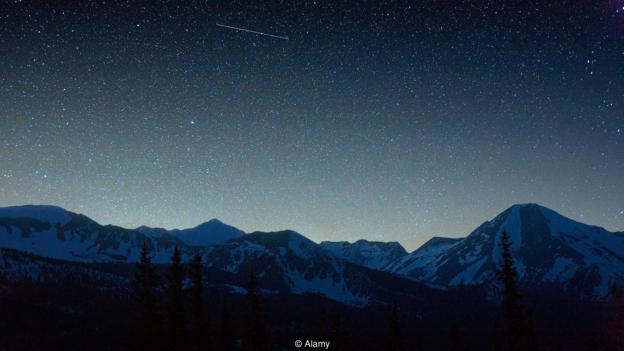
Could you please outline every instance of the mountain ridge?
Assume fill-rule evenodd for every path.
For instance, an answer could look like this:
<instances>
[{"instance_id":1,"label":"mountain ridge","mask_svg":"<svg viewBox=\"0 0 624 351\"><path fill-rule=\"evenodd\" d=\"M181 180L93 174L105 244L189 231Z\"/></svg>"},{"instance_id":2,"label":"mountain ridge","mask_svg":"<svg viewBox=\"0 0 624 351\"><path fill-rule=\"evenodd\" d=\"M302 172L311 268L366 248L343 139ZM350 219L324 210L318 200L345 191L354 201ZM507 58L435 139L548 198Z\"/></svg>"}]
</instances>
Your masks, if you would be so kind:
<instances>
[{"instance_id":1,"label":"mountain ridge","mask_svg":"<svg viewBox=\"0 0 624 351\"><path fill-rule=\"evenodd\" d=\"M456 287L466 285L481 285L495 291L497 287L496 270L500 263L500 235L506 230L510 237L511 247L521 283L532 291L558 291L575 295L584 298L606 297L609 283L624 284L624 238L601 227L583 224L537 204L519 204L510 207L489 221L484 222L466 237L457 239L438 240L438 245L425 244L410 254L392 263L386 270L434 286Z\"/></svg>"},{"instance_id":2,"label":"mountain ridge","mask_svg":"<svg viewBox=\"0 0 624 351\"><path fill-rule=\"evenodd\" d=\"M319 244L320 246L336 255L349 261L373 269L383 269L389 264L399 258L407 255L407 252L401 244L395 241L390 242L372 241L360 239L352 243L345 241L324 241Z\"/></svg>"},{"instance_id":3,"label":"mountain ridge","mask_svg":"<svg viewBox=\"0 0 624 351\"><path fill-rule=\"evenodd\" d=\"M453 289L464 286L481 286L494 293L498 287L496 272L500 262L500 236L503 230L508 231L521 283L533 292L558 292L582 298L598 298L606 296L610 282L624 285L624 237L621 232L610 232L601 227L578 222L537 204L519 204L509 207L462 238L433 237L410 254L397 242L378 242L361 239L352 243L326 241L317 243L293 230L245 233L216 219L205 222L193 228L172 230L142 226L135 229L128 229L112 225L101 225L84 215L71 212L55 206L17 206L0 208L0 248L7 248L56 259L84 262L136 262L142 245L149 245L155 263L168 263L174 246L180 247L185 259L200 251L207 259L207 264L229 272L268 271L277 286L304 293L311 293L324 286L324 294L353 303L361 303L366 299L358 297L356 288L343 276L346 268L352 265L389 273L440 289Z\"/></svg>"}]
</instances>

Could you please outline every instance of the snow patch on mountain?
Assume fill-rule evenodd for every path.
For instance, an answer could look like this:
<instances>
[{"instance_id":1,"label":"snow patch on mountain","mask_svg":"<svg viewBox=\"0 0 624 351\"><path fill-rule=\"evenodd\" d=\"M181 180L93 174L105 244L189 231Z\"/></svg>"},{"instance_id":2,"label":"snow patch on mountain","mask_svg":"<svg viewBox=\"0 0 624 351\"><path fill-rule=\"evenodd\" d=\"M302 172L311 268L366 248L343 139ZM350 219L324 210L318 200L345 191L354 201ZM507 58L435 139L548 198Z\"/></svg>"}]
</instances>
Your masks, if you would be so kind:
<instances>
[{"instance_id":1,"label":"snow patch on mountain","mask_svg":"<svg viewBox=\"0 0 624 351\"><path fill-rule=\"evenodd\" d=\"M363 240L359 240L353 243L345 242L333 242L327 241L321 242L320 246L334 255L345 259L353 263L374 269L382 269L393 262L407 254L404 248L397 242L378 242Z\"/></svg>"},{"instance_id":2,"label":"snow patch on mountain","mask_svg":"<svg viewBox=\"0 0 624 351\"><path fill-rule=\"evenodd\" d=\"M331 254L309 239L293 231L284 231L272 233L255 232L217 246L208 254L206 259L208 266L244 276L253 273L260 281L271 282L271 286L283 292L298 294L320 294L332 299L353 305L360 305L366 303L367 297L357 293L353 289L345 272L345 261Z\"/></svg>"},{"instance_id":3,"label":"snow patch on mountain","mask_svg":"<svg viewBox=\"0 0 624 351\"><path fill-rule=\"evenodd\" d=\"M450 286L463 285L467 282L471 282L474 281L474 277L481 268L486 261L488 257L484 257L471 264L464 263L463 266L467 265L467 268L456 275L449 283Z\"/></svg>"},{"instance_id":4,"label":"snow patch on mountain","mask_svg":"<svg viewBox=\"0 0 624 351\"><path fill-rule=\"evenodd\" d=\"M407 274L415 269L423 269L426 271L425 275L429 280L435 273L436 264L433 264L434 262L441 263L443 262L437 262L441 254L457 243L458 243L459 239L437 237L433 237L419 248L412 253L404 256L393 262L386 267L386 270L403 275Z\"/></svg>"},{"instance_id":5,"label":"snow patch on mountain","mask_svg":"<svg viewBox=\"0 0 624 351\"><path fill-rule=\"evenodd\" d=\"M323 295L331 299L347 303L353 305L362 306L368 304L368 298L363 296L356 295L347 288L344 278L341 274L337 275L315 275L310 278L305 276L299 272L291 272L288 276L291 286L291 292L298 294L310 293Z\"/></svg>"},{"instance_id":6,"label":"snow patch on mountain","mask_svg":"<svg viewBox=\"0 0 624 351\"><path fill-rule=\"evenodd\" d=\"M572 259L564 257L557 257L551 269L544 275L544 280L552 282L565 282L572 278L576 272L579 267L574 262Z\"/></svg>"}]
</instances>

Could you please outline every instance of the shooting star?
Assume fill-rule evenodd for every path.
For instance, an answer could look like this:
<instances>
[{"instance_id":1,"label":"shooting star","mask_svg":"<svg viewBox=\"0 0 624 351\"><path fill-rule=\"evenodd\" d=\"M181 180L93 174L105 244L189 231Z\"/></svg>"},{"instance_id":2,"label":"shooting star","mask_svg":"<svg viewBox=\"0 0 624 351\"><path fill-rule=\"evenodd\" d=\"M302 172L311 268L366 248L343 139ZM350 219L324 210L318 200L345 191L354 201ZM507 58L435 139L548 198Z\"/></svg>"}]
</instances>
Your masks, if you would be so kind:
<instances>
[{"instance_id":1,"label":"shooting star","mask_svg":"<svg viewBox=\"0 0 624 351\"><path fill-rule=\"evenodd\" d=\"M220 27L246 32L253 33L260 35L262 35L280 39L286 40L290 39L286 36L282 36L261 32L247 29L235 27L217 23L216 25Z\"/></svg>"}]
</instances>

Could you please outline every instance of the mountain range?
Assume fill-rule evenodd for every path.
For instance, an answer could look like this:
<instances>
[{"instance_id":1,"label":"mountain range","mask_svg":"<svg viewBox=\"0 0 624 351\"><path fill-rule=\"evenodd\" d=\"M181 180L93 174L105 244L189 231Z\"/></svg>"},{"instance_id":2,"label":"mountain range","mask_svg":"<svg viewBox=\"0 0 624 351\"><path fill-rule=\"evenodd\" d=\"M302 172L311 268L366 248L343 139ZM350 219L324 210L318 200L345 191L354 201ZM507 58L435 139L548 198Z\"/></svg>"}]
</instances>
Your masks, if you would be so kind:
<instances>
[{"instance_id":1,"label":"mountain range","mask_svg":"<svg viewBox=\"0 0 624 351\"><path fill-rule=\"evenodd\" d=\"M421 300L423 296L432 296L459 289L481 288L492 298L498 290L497 269L501 259L500 238L503 230L509 233L520 282L528 293L540 295L557 295L588 300L605 297L610 284L624 284L624 235L575 221L537 204L513 205L491 220L485 222L464 238L433 238L410 254L397 242L374 242L360 240L353 243L324 241L319 244L294 231L244 233L238 229L214 219L190 229L170 230L143 226L135 229L100 224L83 215L52 206L21 206L0 208L0 250L0 275L11 277L34 275L38 267L47 267L41 271L53 276L59 265L89 275L80 264L126 264L136 262L142 245L148 245L155 263L168 263L174 247L180 248L185 258L199 252L204 255L206 267L234 276L253 273L260 278L265 294L320 295L353 306L387 303L401 299ZM223 287L233 293L244 292L239 281L224 282ZM97 273L108 281L123 278Z\"/></svg>"},{"instance_id":2,"label":"mountain range","mask_svg":"<svg viewBox=\"0 0 624 351\"><path fill-rule=\"evenodd\" d=\"M214 219L190 229L178 230L169 230L144 226L134 229L128 229L112 225L102 225L83 215L74 213L55 206L23 206L0 208L0 247L18 250L50 258L83 262L137 262L141 246L148 244L155 263L165 263L169 261L174 247L179 247L187 256L213 245L219 244L231 239L242 236L244 232Z\"/></svg>"}]
</instances>

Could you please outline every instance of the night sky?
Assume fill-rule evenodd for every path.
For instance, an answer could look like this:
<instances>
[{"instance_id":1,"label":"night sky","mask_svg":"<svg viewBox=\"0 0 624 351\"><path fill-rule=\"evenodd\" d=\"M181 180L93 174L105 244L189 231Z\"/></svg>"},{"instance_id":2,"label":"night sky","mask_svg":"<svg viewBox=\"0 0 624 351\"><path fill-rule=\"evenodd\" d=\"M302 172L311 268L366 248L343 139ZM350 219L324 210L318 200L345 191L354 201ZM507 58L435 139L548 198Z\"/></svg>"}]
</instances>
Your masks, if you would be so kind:
<instances>
[{"instance_id":1,"label":"night sky","mask_svg":"<svg viewBox=\"0 0 624 351\"><path fill-rule=\"evenodd\" d=\"M624 0L518 1L368 1L350 4L336 1L267 2L211 1L113 1L39 2L23 0L0 3L0 206L27 204L54 204L85 214L102 223L126 226L190 227L214 217L247 231L293 228L315 240L398 240L411 250L434 235L462 236L514 203L537 202L573 218L617 231L624 227ZM288 37L288 40L218 27L217 23Z\"/></svg>"}]
</instances>

